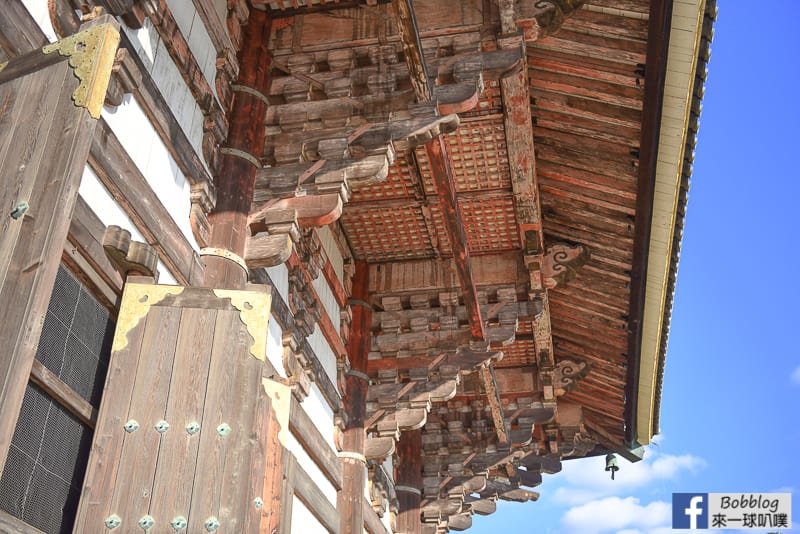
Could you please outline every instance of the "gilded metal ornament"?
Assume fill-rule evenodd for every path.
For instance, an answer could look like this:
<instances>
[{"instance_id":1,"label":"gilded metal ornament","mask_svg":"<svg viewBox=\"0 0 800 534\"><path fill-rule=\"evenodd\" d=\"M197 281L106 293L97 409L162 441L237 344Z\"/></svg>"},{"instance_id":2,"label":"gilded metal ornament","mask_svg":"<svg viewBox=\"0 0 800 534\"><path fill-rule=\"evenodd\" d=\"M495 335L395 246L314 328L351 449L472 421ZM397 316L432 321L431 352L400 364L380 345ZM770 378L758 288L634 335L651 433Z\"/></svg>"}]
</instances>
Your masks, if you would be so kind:
<instances>
[{"instance_id":1,"label":"gilded metal ornament","mask_svg":"<svg viewBox=\"0 0 800 534\"><path fill-rule=\"evenodd\" d=\"M169 295L178 295L182 293L184 288L180 286L174 286L130 283L126 284L114 338L112 350L116 352L124 349L128 344L127 335L149 311L151 306L155 305Z\"/></svg>"},{"instance_id":2,"label":"gilded metal ornament","mask_svg":"<svg viewBox=\"0 0 800 534\"><path fill-rule=\"evenodd\" d=\"M230 290L214 289L214 294L221 299L230 299L231 305L240 311L240 318L253 340L249 351L255 358L262 361L266 361L266 353L268 326L271 302L271 295L266 293L251 291Z\"/></svg>"},{"instance_id":3,"label":"gilded metal ornament","mask_svg":"<svg viewBox=\"0 0 800 534\"><path fill-rule=\"evenodd\" d=\"M92 117L99 118L105 98L120 38L118 30L112 24L102 24L70 36L42 48L44 55L56 52L69 58L69 63L80 83L73 93L73 99L76 106L83 107L87 109Z\"/></svg>"},{"instance_id":4,"label":"gilded metal ornament","mask_svg":"<svg viewBox=\"0 0 800 534\"><path fill-rule=\"evenodd\" d=\"M264 389L271 402L271 406L275 413L280 427L278 434L278 438L280 442L284 447L288 447L289 431L289 416L290 418L292 388L280 382L263 377L262 381Z\"/></svg>"}]
</instances>

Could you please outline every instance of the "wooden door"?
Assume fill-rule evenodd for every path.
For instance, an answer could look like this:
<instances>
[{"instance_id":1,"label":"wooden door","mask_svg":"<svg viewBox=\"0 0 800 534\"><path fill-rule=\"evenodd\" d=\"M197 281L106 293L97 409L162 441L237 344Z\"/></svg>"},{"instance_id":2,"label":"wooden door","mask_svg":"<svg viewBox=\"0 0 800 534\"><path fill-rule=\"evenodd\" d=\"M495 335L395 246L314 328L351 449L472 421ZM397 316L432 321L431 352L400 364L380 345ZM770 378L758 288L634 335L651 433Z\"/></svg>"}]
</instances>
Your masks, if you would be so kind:
<instances>
[{"instance_id":1,"label":"wooden door","mask_svg":"<svg viewBox=\"0 0 800 534\"><path fill-rule=\"evenodd\" d=\"M94 26L65 39L13 59L0 66L0 304L0 445L0 471L4 465L20 409L78 193L78 188L107 88L119 40L118 27L108 19L95 21Z\"/></svg>"},{"instance_id":2,"label":"wooden door","mask_svg":"<svg viewBox=\"0 0 800 534\"><path fill-rule=\"evenodd\" d=\"M116 532L141 532L143 527L154 532L181 531L198 532L215 531L215 525L223 532L258 532L269 514L275 495L265 495L265 474L279 466L267 467L268 457L281 448L277 435L279 428L264 385L267 329L271 301L267 286L255 286L245 291L154 285L129 278L124 291L105 388L74 532L100 532L112 525Z\"/></svg>"}]
</instances>

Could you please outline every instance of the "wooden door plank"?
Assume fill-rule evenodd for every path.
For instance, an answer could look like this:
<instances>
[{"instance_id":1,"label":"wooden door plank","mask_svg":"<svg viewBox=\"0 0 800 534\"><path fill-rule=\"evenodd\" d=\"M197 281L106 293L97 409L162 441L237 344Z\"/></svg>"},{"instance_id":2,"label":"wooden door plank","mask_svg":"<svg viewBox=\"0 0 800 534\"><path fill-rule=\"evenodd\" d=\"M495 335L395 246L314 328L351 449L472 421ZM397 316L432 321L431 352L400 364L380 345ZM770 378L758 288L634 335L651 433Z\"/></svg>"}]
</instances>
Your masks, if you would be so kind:
<instances>
[{"instance_id":1,"label":"wooden door plank","mask_svg":"<svg viewBox=\"0 0 800 534\"><path fill-rule=\"evenodd\" d=\"M119 464L119 459L126 433L124 429L133 392L134 384L133 378L136 373L138 362L137 356L141 350L147 321L146 317L128 331L126 338L128 343L122 348L114 347L106 379L89 461L84 481L84 485L75 523L75 532L89 532L104 528L103 522L110 513L110 497L112 493ZM131 285L123 296L121 306L121 315L130 309L137 298L129 290Z\"/></svg>"},{"instance_id":2,"label":"wooden door plank","mask_svg":"<svg viewBox=\"0 0 800 534\"><path fill-rule=\"evenodd\" d=\"M285 508L291 509L291 496L283 492L285 480L288 476L286 468L289 456L288 452L283 446L279 438L280 428L275 410L270 406L266 440L265 475L262 492L264 503L261 515L260 534L274 534L279 529Z\"/></svg>"},{"instance_id":3,"label":"wooden door plank","mask_svg":"<svg viewBox=\"0 0 800 534\"><path fill-rule=\"evenodd\" d=\"M247 509L242 523L242 532L260 532L261 526L267 523L267 518L263 512L266 502L264 490L268 466L268 457L273 447L280 446L276 439L271 440L270 429L272 425L277 425L277 421L273 422L271 415L272 409L269 397L263 393L263 387L260 387L253 426L253 435L259 437L252 447L249 470L250 483L247 489L246 502ZM256 504L256 498L260 499L260 506Z\"/></svg>"},{"instance_id":4,"label":"wooden door plank","mask_svg":"<svg viewBox=\"0 0 800 534\"><path fill-rule=\"evenodd\" d=\"M236 321L232 321L230 314L219 314L215 326L211 360L205 392L206 402L201 424L200 441L194 476L195 482L190 507L188 532L201 532L205 530L204 523L208 518L214 517L218 518L220 513L221 485L229 440L219 435L216 430L218 426L226 422L227 413L224 407L231 397L231 386L236 370L231 364L227 355L234 354L246 354L251 338L243 331L237 315Z\"/></svg>"},{"instance_id":5,"label":"wooden door plank","mask_svg":"<svg viewBox=\"0 0 800 534\"><path fill-rule=\"evenodd\" d=\"M48 91L58 92L67 81L66 76L72 73L62 65L57 73L52 70L43 71L0 85L0 117L8 117L7 131L14 135L4 135L5 151L0 153L0 168L2 172L0 183L0 206L10 212L19 200L31 203L32 193L36 185L37 170L45 152L53 147L48 145L53 142L50 132L59 126L45 119L55 116L59 106L64 104L57 98L47 97ZM4 282L25 219L3 217L0 238L0 285Z\"/></svg>"},{"instance_id":6,"label":"wooden door plank","mask_svg":"<svg viewBox=\"0 0 800 534\"><path fill-rule=\"evenodd\" d=\"M139 429L125 436L115 480L110 512L119 515L128 527L149 512L157 458L162 436L154 427L162 420L165 411L181 315L181 309L153 306L147 317L142 347L139 356L139 362L134 379L134 387L127 415L128 420L134 419L141 425Z\"/></svg>"},{"instance_id":7,"label":"wooden door plank","mask_svg":"<svg viewBox=\"0 0 800 534\"><path fill-rule=\"evenodd\" d=\"M201 424L205 400L204 392L208 377L212 344L217 315L217 310L210 310L186 308L182 313L166 411L163 417L171 426L162 438L152 493L153 497L149 513L160 523L178 516L188 517L200 438L198 433L190 434L186 427L193 423ZM200 428L200 432L214 432L214 428Z\"/></svg>"},{"instance_id":8,"label":"wooden door plank","mask_svg":"<svg viewBox=\"0 0 800 534\"><path fill-rule=\"evenodd\" d=\"M218 518L228 531L242 531L246 516L258 512L251 504L256 495L247 495L251 488L251 457L259 449L264 448L264 436L258 436L254 431L259 400L265 394L261 379L263 362L253 357L248 350L252 338L244 331L245 346L243 350L233 351L229 349L223 353L217 352L211 357L222 358L227 357L228 365L235 368L232 379L226 386L228 395L222 406L225 421L231 428L230 435L225 439L228 443L220 489L220 508ZM240 332L245 330L238 311L224 312L231 322L240 325Z\"/></svg>"},{"instance_id":9,"label":"wooden door plank","mask_svg":"<svg viewBox=\"0 0 800 534\"><path fill-rule=\"evenodd\" d=\"M297 475L298 464L294 456L287 451L283 456L283 462L282 462L284 477L283 483L281 491L282 505L280 509L280 517L278 525L278 534L291 534L293 530L291 525L295 483Z\"/></svg>"}]
</instances>

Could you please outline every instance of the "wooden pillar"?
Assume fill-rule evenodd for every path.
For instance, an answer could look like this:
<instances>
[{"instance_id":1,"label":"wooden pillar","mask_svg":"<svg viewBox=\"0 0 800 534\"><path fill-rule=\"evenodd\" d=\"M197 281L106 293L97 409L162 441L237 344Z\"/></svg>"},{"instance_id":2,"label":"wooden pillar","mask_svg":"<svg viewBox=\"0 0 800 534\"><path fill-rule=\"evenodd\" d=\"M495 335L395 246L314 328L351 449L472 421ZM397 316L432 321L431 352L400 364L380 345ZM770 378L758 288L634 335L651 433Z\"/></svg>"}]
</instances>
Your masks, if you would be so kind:
<instances>
[{"instance_id":1,"label":"wooden pillar","mask_svg":"<svg viewBox=\"0 0 800 534\"><path fill-rule=\"evenodd\" d=\"M271 57L268 49L271 21L268 11L252 9L246 26L239 55L240 73L235 87L243 88L235 93L230 113L229 132L226 146L221 149L221 164L217 180L217 202L214 211L209 215L210 233L207 250L223 251L223 255L203 255L205 270L205 285L211 287L242 288L247 280L247 274L240 264L226 256L224 252L232 253L240 258L244 257L246 240L248 236L248 217L253 198L256 170L261 167L260 160L265 138L266 98L259 98L268 92Z\"/></svg>"},{"instance_id":2,"label":"wooden pillar","mask_svg":"<svg viewBox=\"0 0 800 534\"><path fill-rule=\"evenodd\" d=\"M368 268L366 262L360 261L356 263L355 275L351 294L353 299L351 331L348 346L348 355L350 362L350 369L347 373L344 403L347 419L343 442L342 469L343 481L342 488L338 495L337 506L340 512L340 534L362 534L364 529L364 510L363 503L366 480L365 439L366 404L368 388L367 367L370 336L371 310L368 304Z\"/></svg>"},{"instance_id":3,"label":"wooden pillar","mask_svg":"<svg viewBox=\"0 0 800 534\"><path fill-rule=\"evenodd\" d=\"M0 208L0 363L0 472L4 465L18 417L77 197L79 185L109 81L119 39L117 27L110 18L97 19L94 27L74 36L13 59L0 68ZM79 75L70 61L85 67Z\"/></svg>"},{"instance_id":4,"label":"wooden pillar","mask_svg":"<svg viewBox=\"0 0 800 534\"><path fill-rule=\"evenodd\" d=\"M422 454L422 439L421 430L413 430L402 433L397 446L398 464L395 469L396 489L399 509L396 524L396 533L415 534L421 534L421 518L420 514L421 492L423 485L421 452Z\"/></svg>"}]
</instances>

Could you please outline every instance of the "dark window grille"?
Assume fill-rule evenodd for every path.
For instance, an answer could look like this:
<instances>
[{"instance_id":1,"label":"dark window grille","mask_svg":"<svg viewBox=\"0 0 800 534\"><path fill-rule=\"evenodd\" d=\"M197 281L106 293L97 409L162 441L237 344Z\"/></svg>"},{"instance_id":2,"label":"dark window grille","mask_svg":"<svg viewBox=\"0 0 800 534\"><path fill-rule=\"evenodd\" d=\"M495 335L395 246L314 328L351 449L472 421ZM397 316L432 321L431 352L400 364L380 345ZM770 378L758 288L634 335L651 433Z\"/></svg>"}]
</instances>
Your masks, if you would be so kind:
<instances>
[{"instance_id":1,"label":"dark window grille","mask_svg":"<svg viewBox=\"0 0 800 534\"><path fill-rule=\"evenodd\" d=\"M38 386L28 383L19 417L0 484L0 507L12 515L48 534L68 533L72 530L92 440L92 431ZM98 408L105 378L114 326L107 311L63 266L59 271L48 309L36 357L45 366L89 402Z\"/></svg>"},{"instance_id":2,"label":"dark window grille","mask_svg":"<svg viewBox=\"0 0 800 534\"><path fill-rule=\"evenodd\" d=\"M98 408L105 379L115 325L109 318L108 310L100 304L72 274L62 267L59 270L45 320L36 358L47 368L94 406Z\"/></svg>"}]
</instances>

